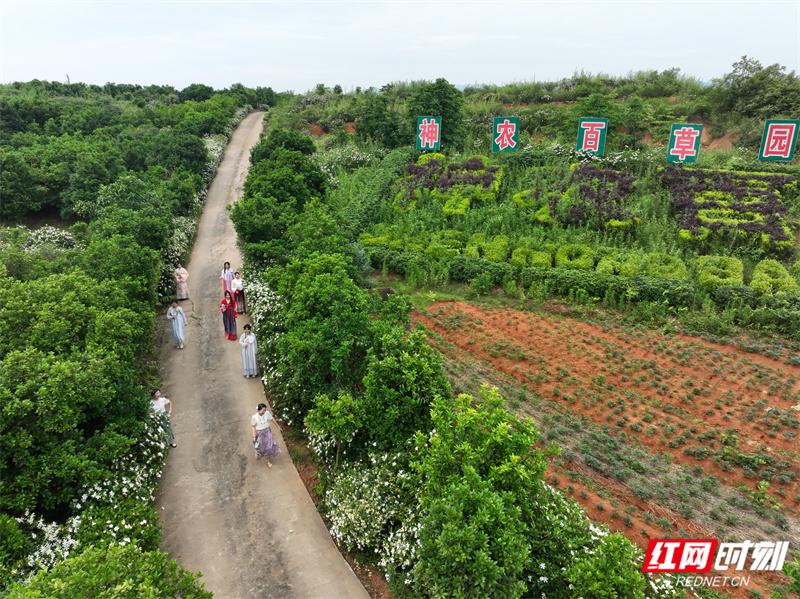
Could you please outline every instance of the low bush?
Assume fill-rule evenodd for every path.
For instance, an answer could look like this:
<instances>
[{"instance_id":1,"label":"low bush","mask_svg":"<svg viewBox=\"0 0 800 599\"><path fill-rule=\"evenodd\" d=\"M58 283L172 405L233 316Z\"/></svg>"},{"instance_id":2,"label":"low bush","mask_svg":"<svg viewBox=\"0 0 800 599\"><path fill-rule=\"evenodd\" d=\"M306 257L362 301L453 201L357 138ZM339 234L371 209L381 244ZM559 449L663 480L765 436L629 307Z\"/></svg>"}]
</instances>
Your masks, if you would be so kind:
<instances>
[{"instance_id":1,"label":"low bush","mask_svg":"<svg viewBox=\"0 0 800 599\"><path fill-rule=\"evenodd\" d=\"M133 543L124 546L114 545L104 548L88 548L80 554L60 562L49 571L43 571L35 575L28 583L14 585L8 592L7 599L72 599L76 597L180 597L184 599L211 599L212 594L205 590L197 574L192 574L184 570L165 553L158 551L144 552Z\"/></svg>"},{"instance_id":2,"label":"low bush","mask_svg":"<svg viewBox=\"0 0 800 599\"><path fill-rule=\"evenodd\" d=\"M625 276L634 276L640 273L642 259L641 255L631 252L614 252L601 258L597 265L597 272L601 272Z\"/></svg>"},{"instance_id":3,"label":"low bush","mask_svg":"<svg viewBox=\"0 0 800 599\"><path fill-rule=\"evenodd\" d=\"M723 256L701 256L696 261L697 268L698 272L697 279L699 286L707 290L711 290L721 286L739 286L743 285L744 270L743 262L735 257Z\"/></svg>"},{"instance_id":4,"label":"low bush","mask_svg":"<svg viewBox=\"0 0 800 599\"><path fill-rule=\"evenodd\" d=\"M795 291L800 289L800 284L779 261L771 259L765 259L758 263L754 270L750 285L753 290L763 294L772 294L781 291Z\"/></svg>"},{"instance_id":5,"label":"low bush","mask_svg":"<svg viewBox=\"0 0 800 599\"><path fill-rule=\"evenodd\" d=\"M565 244L558 248L555 257L555 264L557 268L584 270L593 270L595 263L595 256L594 252L589 246L576 244Z\"/></svg>"},{"instance_id":6,"label":"low bush","mask_svg":"<svg viewBox=\"0 0 800 599\"><path fill-rule=\"evenodd\" d=\"M680 258L672 255L660 253L645 254L642 263L642 272L647 275L653 277L658 277L666 279L675 279L679 280L688 278L688 272L684 263Z\"/></svg>"}]
</instances>

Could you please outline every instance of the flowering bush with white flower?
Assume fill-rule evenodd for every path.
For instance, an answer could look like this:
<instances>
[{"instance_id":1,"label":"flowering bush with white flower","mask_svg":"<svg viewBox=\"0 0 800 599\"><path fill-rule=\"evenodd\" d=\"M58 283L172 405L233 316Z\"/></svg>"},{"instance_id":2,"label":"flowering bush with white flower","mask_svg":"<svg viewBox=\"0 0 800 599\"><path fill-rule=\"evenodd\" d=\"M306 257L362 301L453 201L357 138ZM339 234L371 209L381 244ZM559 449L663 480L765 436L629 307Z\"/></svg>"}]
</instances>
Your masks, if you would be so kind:
<instances>
[{"instance_id":1,"label":"flowering bush with white flower","mask_svg":"<svg viewBox=\"0 0 800 599\"><path fill-rule=\"evenodd\" d=\"M214 177L217 169L223 158L228 139L226 135L208 135L203 138L208 156L208 162L203 170L202 175L206 183L210 184Z\"/></svg>"},{"instance_id":2,"label":"flowering bush with white flower","mask_svg":"<svg viewBox=\"0 0 800 599\"><path fill-rule=\"evenodd\" d=\"M282 382L282 372L281 365L282 355L278 350L278 343L284 330L284 303L281 297L273 291L263 279L263 275L246 267L244 274L248 311L258 342L258 358L262 374L262 381L271 393L273 413L289 426L303 421L300 412L293 408L293 403L287 400Z\"/></svg>"},{"instance_id":3,"label":"flowering bush with white flower","mask_svg":"<svg viewBox=\"0 0 800 599\"><path fill-rule=\"evenodd\" d=\"M47 569L88 545L129 544L135 540L142 549L157 549L160 539L158 514L152 504L166 457L166 441L164 426L159 417L150 417L145 423L142 435L126 456L112 465L113 476L79 492L71 507L78 513L63 524L45 522L40 516L30 513L16 520L21 528L30 534L35 548L26 559L26 572L16 572L31 577L37 570Z\"/></svg>"},{"instance_id":4,"label":"flowering bush with white flower","mask_svg":"<svg viewBox=\"0 0 800 599\"><path fill-rule=\"evenodd\" d=\"M30 230L26 242L22 245L22 249L26 251L34 251L38 250L44 246L48 246L57 249L74 249L80 247L70 232L65 230L48 225Z\"/></svg>"},{"instance_id":5,"label":"flowering bush with white flower","mask_svg":"<svg viewBox=\"0 0 800 599\"><path fill-rule=\"evenodd\" d=\"M408 489L411 474L401 465L406 456L399 454L370 454L368 464L359 463L347 467L337 474L324 495L324 506L330 518L330 532L334 538L348 548L379 555L383 552L383 546L391 529L409 518L411 507L410 503L416 501Z\"/></svg>"},{"instance_id":6,"label":"flowering bush with white flower","mask_svg":"<svg viewBox=\"0 0 800 599\"><path fill-rule=\"evenodd\" d=\"M366 152L351 144L334 147L328 150L318 152L313 155L314 160L326 176L329 185L333 188L338 187L338 179L337 174L341 171L349 172L361 167L366 166L375 161L377 157L374 153Z\"/></svg>"}]
</instances>

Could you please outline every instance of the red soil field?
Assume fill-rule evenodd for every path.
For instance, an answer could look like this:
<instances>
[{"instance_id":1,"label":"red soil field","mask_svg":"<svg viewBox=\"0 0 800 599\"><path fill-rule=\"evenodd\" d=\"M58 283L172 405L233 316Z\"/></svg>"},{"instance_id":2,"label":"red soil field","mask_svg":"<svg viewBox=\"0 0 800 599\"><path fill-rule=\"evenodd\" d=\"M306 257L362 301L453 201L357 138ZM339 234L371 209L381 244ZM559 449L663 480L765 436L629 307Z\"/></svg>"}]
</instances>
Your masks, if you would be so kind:
<instances>
[{"instance_id":1,"label":"red soil field","mask_svg":"<svg viewBox=\"0 0 800 599\"><path fill-rule=\"evenodd\" d=\"M621 431L653 453L668 454L674 463L700 468L727 486L744 485L754 490L771 467L774 476L769 487L770 498L782 506L783 513L796 517L800 506L800 449L796 406L800 401L800 367L774 359L692 337L581 322L558 314L540 314L504 308L481 308L462 302L434 302L423 312L415 312L412 318L443 337L451 346L445 353L466 355L510 376L539 395L591 421ZM675 537L641 515L647 511L670 522L674 528L699 537L715 537L711 531L671 510L637 497L623 484L584 467L580 480L556 463L548 470L547 479L582 505L591 519L604 523L645 547L650 536ZM620 506L636 506L627 514L613 507L595 491L600 488ZM709 452L702 459L684 453L685 449ZM714 453L731 456L731 462L711 460ZM753 467L748 471L735 461L741 458ZM758 580L775 582L772 575Z\"/></svg>"}]
</instances>

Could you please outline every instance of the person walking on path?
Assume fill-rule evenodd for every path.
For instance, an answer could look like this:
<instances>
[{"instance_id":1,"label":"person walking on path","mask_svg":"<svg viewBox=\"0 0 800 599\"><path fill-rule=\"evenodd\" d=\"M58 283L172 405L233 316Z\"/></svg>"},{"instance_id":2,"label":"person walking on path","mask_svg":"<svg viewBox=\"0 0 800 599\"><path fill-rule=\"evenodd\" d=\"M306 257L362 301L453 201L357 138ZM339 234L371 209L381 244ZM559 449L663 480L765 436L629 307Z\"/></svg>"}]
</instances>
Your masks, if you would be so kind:
<instances>
[{"instance_id":1,"label":"person walking on path","mask_svg":"<svg viewBox=\"0 0 800 599\"><path fill-rule=\"evenodd\" d=\"M227 292L231 291L231 283L233 279L233 272L231 269L230 262L226 261L224 264L220 277L222 284L223 292Z\"/></svg>"},{"instance_id":2,"label":"person walking on path","mask_svg":"<svg viewBox=\"0 0 800 599\"><path fill-rule=\"evenodd\" d=\"M220 311L222 314L225 337L229 340L237 341L237 334L236 321L237 315L235 307L235 303L229 290L225 292L224 298L220 301Z\"/></svg>"},{"instance_id":3,"label":"person walking on path","mask_svg":"<svg viewBox=\"0 0 800 599\"><path fill-rule=\"evenodd\" d=\"M244 282L240 276L240 272L235 272L234 277L231 282L231 290L236 303L236 308L238 313L242 314L246 313L246 307L244 289Z\"/></svg>"},{"instance_id":4,"label":"person walking on path","mask_svg":"<svg viewBox=\"0 0 800 599\"><path fill-rule=\"evenodd\" d=\"M166 434L168 443L174 448L176 447L175 439L171 424L172 404L170 400L162 396L160 389L156 389L152 392L151 401L151 411L154 417L160 419L160 425Z\"/></svg>"},{"instance_id":5,"label":"person walking on path","mask_svg":"<svg viewBox=\"0 0 800 599\"><path fill-rule=\"evenodd\" d=\"M189 274L187 270L179 263L174 272L174 276L176 283L176 296L177 300L184 300L189 298L188 280Z\"/></svg>"},{"instance_id":6,"label":"person walking on path","mask_svg":"<svg viewBox=\"0 0 800 599\"><path fill-rule=\"evenodd\" d=\"M269 423L274 420L265 403L259 403L257 406L257 411L251 418L253 440L256 458L262 457L266 458L268 467L272 468L271 458L281 454L280 448L273 438Z\"/></svg>"},{"instance_id":7,"label":"person walking on path","mask_svg":"<svg viewBox=\"0 0 800 599\"><path fill-rule=\"evenodd\" d=\"M185 340L185 326L188 324L182 307L178 306L177 300L172 302L172 304L167 311L167 318L170 322L172 330L173 337L176 344L176 348L183 349Z\"/></svg>"},{"instance_id":8,"label":"person walking on path","mask_svg":"<svg viewBox=\"0 0 800 599\"><path fill-rule=\"evenodd\" d=\"M239 342L241 346L241 350L243 366L243 375L247 378L258 376L257 356L257 342L255 334L252 332L252 328L250 324L244 325L244 331L240 337Z\"/></svg>"}]
</instances>

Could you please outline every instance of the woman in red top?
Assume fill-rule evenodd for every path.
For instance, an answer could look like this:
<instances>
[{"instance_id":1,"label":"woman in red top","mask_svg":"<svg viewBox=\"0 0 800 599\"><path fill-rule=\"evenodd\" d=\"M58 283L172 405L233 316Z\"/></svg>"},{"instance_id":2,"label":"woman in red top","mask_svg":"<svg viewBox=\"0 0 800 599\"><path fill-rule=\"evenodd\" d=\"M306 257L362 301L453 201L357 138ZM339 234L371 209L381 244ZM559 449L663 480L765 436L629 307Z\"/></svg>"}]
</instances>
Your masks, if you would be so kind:
<instances>
[{"instance_id":1,"label":"woman in red top","mask_svg":"<svg viewBox=\"0 0 800 599\"><path fill-rule=\"evenodd\" d=\"M220 311L223 317L223 322L225 334L228 340L237 340L236 318L237 316L235 302L231 295L230 291L225 291L224 297L220 303Z\"/></svg>"}]
</instances>

